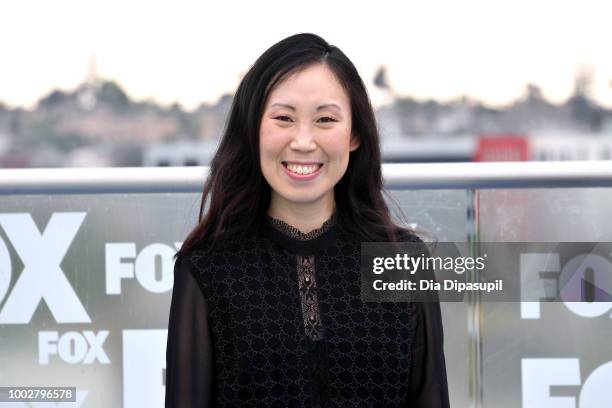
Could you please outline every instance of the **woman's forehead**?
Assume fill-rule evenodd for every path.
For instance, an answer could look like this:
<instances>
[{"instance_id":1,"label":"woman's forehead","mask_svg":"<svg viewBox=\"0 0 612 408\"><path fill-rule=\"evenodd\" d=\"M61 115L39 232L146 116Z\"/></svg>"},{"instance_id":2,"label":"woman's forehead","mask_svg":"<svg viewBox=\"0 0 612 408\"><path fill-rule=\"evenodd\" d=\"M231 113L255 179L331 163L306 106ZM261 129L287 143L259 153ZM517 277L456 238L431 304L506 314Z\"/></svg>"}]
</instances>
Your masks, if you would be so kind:
<instances>
[{"instance_id":1,"label":"woman's forehead","mask_svg":"<svg viewBox=\"0 0 612 408\"><path fill-rule=\"evenodd\" d=\"M315 65L290 74L275 86L269 96L267 105L270 107L284 107L289 109L316 105L317 110L327 108L338 109L342 110L347 108L349 101L347 93L332 71L326 66L322 64Z\"/></svg>"}]
</instances>

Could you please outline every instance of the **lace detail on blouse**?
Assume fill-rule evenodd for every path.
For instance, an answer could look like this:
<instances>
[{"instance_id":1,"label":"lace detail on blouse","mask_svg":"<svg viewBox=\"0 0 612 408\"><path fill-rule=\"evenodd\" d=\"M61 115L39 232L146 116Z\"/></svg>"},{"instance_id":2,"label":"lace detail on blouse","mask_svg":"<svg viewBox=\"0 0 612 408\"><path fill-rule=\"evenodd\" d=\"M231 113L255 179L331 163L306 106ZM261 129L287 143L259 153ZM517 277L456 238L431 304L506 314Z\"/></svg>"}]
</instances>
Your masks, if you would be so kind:
<instances>
[{"instance_id":1,"label":"lace detail on blouse","mask_svg":"<svg viewBox=\"0 0 612 408\"><path fill-rule=\"evenodd\" d=\"M314 272L314 256L310 255L306 256L298 255L297 260L298 281L301 301L301 306L304 323L305 332L308 337L313 340L321 340L324 336L324 329L320 317L318 304L316 280Z\"/></svg>"},{"instance_id":2,"label":"lace detail on blouse","mask_svg":"<svg viewBox=\"0 0 612 408\"><path fill-rule=\"evenodd\" d=\"M315 341L322 340L325 336L325 331L321 320L318 303L317 288L315 270L315 259L314 255L297 255L297 274L300 297L301 308L305 333L311 340ZM318 237L329 229L333 224L335 220L335 211L330 218L319 227L307 233L303 233L295 227L281 220L272 217L268 215L267 216L272 225L281 232L293 238L300 240L310 240Z\"/></svg>"},{"instance_id":3,"label":"lace detail on blouse","mask_svg":"<svg viewBox=\"0 0 612 408\"><path fill-rule=\"evenodd\" d=\"M335 218L335 212L331 217L322 224L321 227L315 229L307 233L301 231L295 227L279 219L266 215L269 220L274 227L278 230L289 236L299 240L308 240L313 239L319 236L329 229L333 225Z\"/></svg>"}]
</instances>

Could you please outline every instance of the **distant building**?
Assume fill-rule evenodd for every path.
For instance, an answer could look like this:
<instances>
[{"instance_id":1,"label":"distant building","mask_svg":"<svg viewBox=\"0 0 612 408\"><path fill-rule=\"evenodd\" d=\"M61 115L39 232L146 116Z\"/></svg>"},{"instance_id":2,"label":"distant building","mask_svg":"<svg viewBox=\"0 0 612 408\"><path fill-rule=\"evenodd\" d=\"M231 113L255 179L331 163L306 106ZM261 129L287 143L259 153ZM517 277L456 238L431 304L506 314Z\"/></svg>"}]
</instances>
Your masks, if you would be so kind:
<instances>
[{"instance_id":1,"label":"distant building","mask_svg":"<svg viewBox=\"0 0 612 408\"><path fill-rule=\"evenodd\" d=\"M143 155L143 166L151 167L170 166L204 166L209 165L217 149L217 140L203 142L195 141L180 141L157 144L151 146L144 150Z\"/></svg>"}]
</instances>

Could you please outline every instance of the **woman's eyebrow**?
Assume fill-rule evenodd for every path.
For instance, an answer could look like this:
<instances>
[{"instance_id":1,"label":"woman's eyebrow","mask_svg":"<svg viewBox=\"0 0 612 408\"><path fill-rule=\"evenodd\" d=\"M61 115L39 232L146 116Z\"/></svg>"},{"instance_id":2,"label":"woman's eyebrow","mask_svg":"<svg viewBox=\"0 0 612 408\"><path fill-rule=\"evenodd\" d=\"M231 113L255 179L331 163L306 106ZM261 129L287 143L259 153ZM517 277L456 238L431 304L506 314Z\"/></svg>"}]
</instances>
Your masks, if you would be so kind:
<instances>
[{"instance_id":1,"label":"woman's eyebrow","mask_svg":"<svg viewBox=\"0 0 612 408\"><path fill-rule=\"evenodd\" d=\"M338 105L334 103L326 103L328 104L323 104L317 107L316 112L329 107L335 108L341 111L342 111L341 107ZM291 105L283 103L275 103L269 106L272 107L277 106L284 107L293 111L297 111L295 107Z\"/></svg>"}]
</instances>

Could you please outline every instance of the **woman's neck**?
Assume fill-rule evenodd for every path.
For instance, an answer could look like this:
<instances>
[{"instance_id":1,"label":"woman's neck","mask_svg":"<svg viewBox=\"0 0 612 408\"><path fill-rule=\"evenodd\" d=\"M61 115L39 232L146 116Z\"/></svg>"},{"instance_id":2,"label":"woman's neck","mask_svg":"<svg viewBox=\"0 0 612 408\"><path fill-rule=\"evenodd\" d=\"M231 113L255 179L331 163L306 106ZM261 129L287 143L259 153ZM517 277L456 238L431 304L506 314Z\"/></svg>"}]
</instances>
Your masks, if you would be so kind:
<instances>
[{"instance_id":1,"label":"woman's neck","mask_svg":"<svg viewBox=\"0 0 612 408\"><path fill-rule=\"evenodd\" d=\"M322 224L331 217L335 209L335 204L333 194L329 195L331 199L323 199L313 203L303 203L289 202L273 194L273 196L267 214L272 217L280 220L296 228L303 233L307 233L322 226Z\"/></svg>"}]
</instances>

